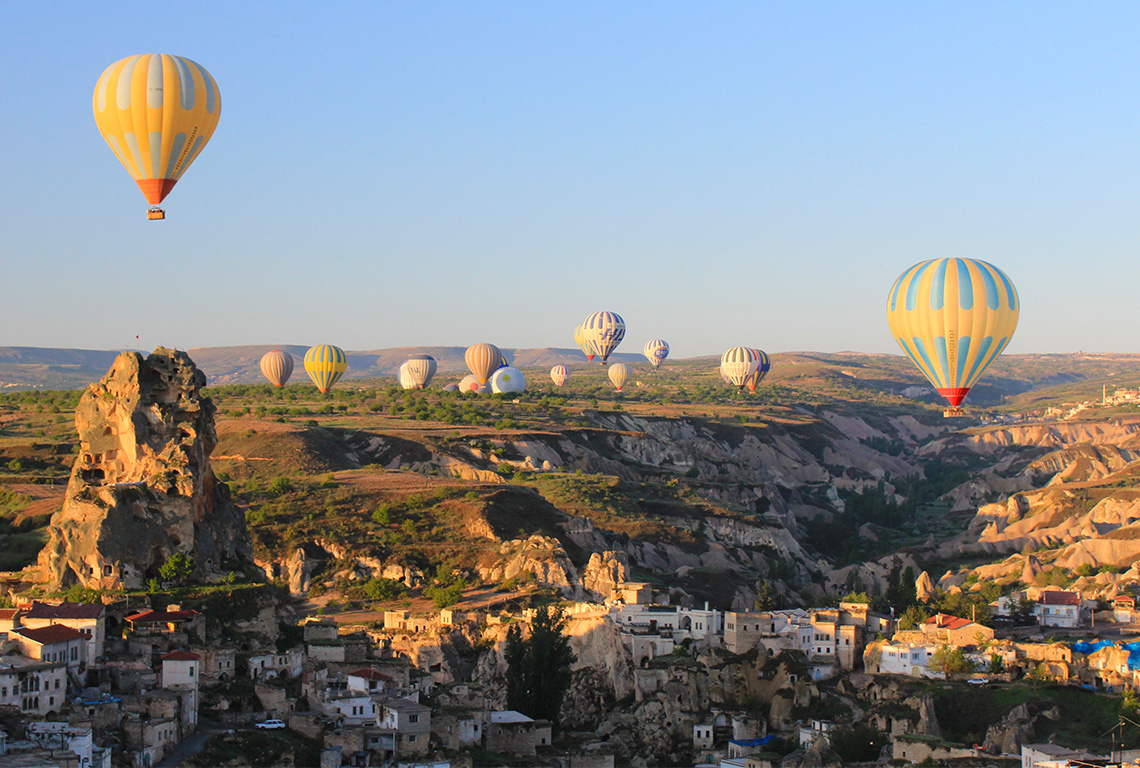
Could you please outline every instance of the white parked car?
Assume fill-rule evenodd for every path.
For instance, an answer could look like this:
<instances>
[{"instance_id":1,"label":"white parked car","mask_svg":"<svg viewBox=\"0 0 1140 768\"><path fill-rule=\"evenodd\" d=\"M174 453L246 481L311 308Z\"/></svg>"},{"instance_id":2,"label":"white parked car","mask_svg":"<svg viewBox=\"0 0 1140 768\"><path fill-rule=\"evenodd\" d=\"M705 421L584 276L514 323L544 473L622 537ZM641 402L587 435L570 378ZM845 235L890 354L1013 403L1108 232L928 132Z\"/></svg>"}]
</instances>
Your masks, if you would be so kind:
<instances>
[{"instance_id":1,"label":"white parked car","mask_svg":"<svg viewBox=\"0 0 1140 768\"><path fill-rule=\"evenodd\" d=\"M286 727L286 725L282 720L276 719L270 719L262 722L256 723L254 727L260 729L282 729Z\"/></svg>"}]
</instances>

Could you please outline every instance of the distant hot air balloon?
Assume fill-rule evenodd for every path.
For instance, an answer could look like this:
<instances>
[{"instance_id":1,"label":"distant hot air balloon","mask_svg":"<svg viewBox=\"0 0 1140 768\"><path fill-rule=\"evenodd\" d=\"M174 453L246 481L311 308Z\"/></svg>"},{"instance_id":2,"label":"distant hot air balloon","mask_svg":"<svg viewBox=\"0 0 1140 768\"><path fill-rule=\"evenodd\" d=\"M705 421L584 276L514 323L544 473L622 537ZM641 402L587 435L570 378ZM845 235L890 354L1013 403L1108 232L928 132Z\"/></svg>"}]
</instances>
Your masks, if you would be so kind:
<instances>
[{"instance_id":1,"label":"distant hot air balloon","mask_svg":"<svg viewBox=\"0 0 1140 768\"><path fill-rule=\"evenodd\" d=\"M158 207L213 135L220 116L221 104L219 90L212 76L199 64L187 58L164 54L144 54L127 57L109 66L98 79L93 96L93 111L98 130L138 185L150 205L148 219L164 219L164 212Z\"/></svg>"},{"instance_id":2,"label":"distant hot air balloon","mask_svg":"<svg viewBox=\"0 0 1140 768\"><path fill-rule=\"evenodd\" d=\"M525 390L525 377L523 373L516 368L509 366L504 366L495 371L491 378L490 383L492 392L497 394L521 392Z\"/></svg>"},{"instance_id":3,"label":"distant hot air balloon","mask_svg":"<svg viewBox=\"0 0 1140 768\"><path fill-rule=\"evenodd\" d=\"M765 378L771 367L771 362L769 356L763 350L752 350L757 355L758 365L755 371L747 378L745 383L751 393L755 393L757 387Z\"/></svg>"},{"instance_id":4,"label":"distant hot air balloon","mask_svg":"<svg viewBox=\"0 0 1140 768\"><path fill-rule=\"evenodd\" d=\"M485 384L481 385L474 375L469 374L460 381L458 387L461 392L473 392L484 394L491 392L489 386Z\"/></svg>"},{"instance_id":5,"label":"distant hot air balloon","mask_svg":"<svg viewBox=\"0 0 1140 768\"><path fill-rule=\"evenodd\" d=\"M443 387L443 391L448 392L459 392L459 385L455 383L449 383Z\"/></svg>"},{"instance_id":6,"label":"distant hot air balloon","mask_svg":"<svg viewBox=\"0 0 1140 768\"><path fill-rule=\"evenodd\" d=\"M624 338L626 327L622 318L615 313L606 311L592 313L582 324L583 335L591 350L601 358L601 363L605 364L608 358Z\"/></svg>"},{"instance_id":7,"label":"distant hot air balloon","mask_svg":"<svg viewBox=\"0 0 1140 768\"><path fill-rule=\"evenodd\" d=\"M344 350L332 345L320 345L309 348L304 357L304 368L319 390L323 394L327 393L347 369L347 357Z\"/></svg>"},{"instance_id":8,"label":"distant hot air balloon","mask_svg":"<svg viewBox=\"0 0 1140 768\"><path fill-rule=\"evenodd\" d=\"M632 371L631 367L624 363L616 363L609 367L608 374L609 378L616 388L618 392L621 392L624 386L630 378Z\"/></svg>"},{"instance_id":9,"label":"distant hot air balloon","mask_svg":"<svg viewBox=\"0 0 1140 768\"><path fill-rule=\"evenodd\" d=\"M553 367L550 372L551 379L556 386L563 387L570 377L569 369L564 365L559 364Z\"/></svg>"},{"instance_id":10,"label":"distant hot air balloon","mask_svg":"<svg viewBox=\"0 0 1140 768\"><path fill-rule=\"evenodd\" d=\"M282 387L287 383L294 369L294 361L291 354L278 350L273 350L263 355L260 361L260 369L263 375L275 386Z\"/></svg>"},{"instance_id":11,"label":"distant hot air balloon","mask_svg":"<svg viewBox=\"0 0 1140 768\"><path fill-rule=\"evenodd\" d=\"M465 355L465 363L480 385L486 385L494 371L498 369L503 358L502 352L494 345L487 343L480 343L467 348Z\"/></svg>"},{"instance_id":12,"label":"distant hot air balloon","mask_svg":"<svg viewBox=\"0 0 1140 768\"><path fill-rule=\"evenodd\" d=\"M667 357L669 353L669 346L663 339L653 339L646 343L642 352L656 370Z\"/></svg>"},{"instance_id":13,"label":"distant hot air balloon","mask_svg":"<svg viewBox=\"0 0 1140 768\"><path fill-rule=\"evenodd\" d=\"M888 322L895 339L923 374L952 406L944 411L945 416L964 416L960 405L968 392L991 362L1004 350L1016 329L1020 308L1019 297L1011 281L1002 271L984 261L962 258L944 258L921 262L906 270L896 281L888 296Z\"/></svg>"},{"instance_id":14,"label":"distant hot air balloon","mask_svg":"<svg viewBox=\"0 0 1140 768\"><path fill-rule=\"evenodd\" d=\"M406 361L400 365L397 372L397 381L401 388L405 390L411 390L417 388L408 370L408 364Z\"/></svg>"},{"instance_id":15,"label":"distant hot air balloon","mask_svg":"<svg viewBox=\"0 0 1140 768\"><path fill-rule=\"evenodd\" d=\"M414 354L404 364L408 373L412 386L407 388L424 389L432 380L437 370L437 362L434 357L424 354Z\"/></svg>"},{"instance_id":16,"label":"distant hot air balloon","mask_svg":"<svg viewBox=\"0 0 1140 768\"><path fill-rule=\"evenodd\" d=\"M741 346L727 350L722 356L720 369L723 377L727 378L730 383L742 391L748 378L759 367L759 359L756 350Z\"/></svg>"},{"instance_id":17,"label":"distant hot air balloon","mask_svg":"<svg viewBox=\"0 0 1140 768\"><path fill-rule=\"evenodd\" d=\"M588 361L592 362L595 356L592 348L590 344L586 339L584 333L584 324L580 324L575 330L574 337L575 342L585 355Z\"/></svg>"}]
</instances>

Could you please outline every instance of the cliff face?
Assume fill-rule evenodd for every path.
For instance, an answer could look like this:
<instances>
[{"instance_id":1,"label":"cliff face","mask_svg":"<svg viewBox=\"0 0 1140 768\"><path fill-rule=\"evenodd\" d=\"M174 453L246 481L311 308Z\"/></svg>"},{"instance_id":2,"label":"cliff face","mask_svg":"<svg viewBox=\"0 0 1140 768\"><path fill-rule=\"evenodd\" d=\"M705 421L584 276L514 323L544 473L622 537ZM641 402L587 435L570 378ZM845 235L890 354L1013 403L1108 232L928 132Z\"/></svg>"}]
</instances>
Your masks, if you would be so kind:
<instances>
[{"instance_id":1,"label":"cliff face","mask_svg":"<svg viewBox=\"0 0 1140 768\"><path fill-rule=\"evenodd\" d=\"M199 393L207 380L186 353L159 347L145 359L138 353L121 353L101 381L87 388L75 413L81 448L72 471L62 510L53 516L47 545L38 558L42 575L53 589L78 583L93 588L140 588L176 551L193 557L200 578L220 574L224 561L252 561L252 547L242 514L231 502L228 486L216 480L208 460L217 442L212 401Z\"/></svg>"}]
</instances>

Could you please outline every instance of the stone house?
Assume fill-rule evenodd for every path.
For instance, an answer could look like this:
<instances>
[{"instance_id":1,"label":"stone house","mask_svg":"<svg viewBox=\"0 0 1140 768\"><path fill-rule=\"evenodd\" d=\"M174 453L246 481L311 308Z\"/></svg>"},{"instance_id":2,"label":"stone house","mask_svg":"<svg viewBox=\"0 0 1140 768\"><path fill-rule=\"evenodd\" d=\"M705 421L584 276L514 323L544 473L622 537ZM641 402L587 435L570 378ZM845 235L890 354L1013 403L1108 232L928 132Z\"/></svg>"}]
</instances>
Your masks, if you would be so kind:
<instances>
[{"instance_id":1,"label":"stone house","mask_svg":"<svg viewBox=\"0 0 1140 768\"><path fill-rule=\"evenodd\" d=\"M61 662L48 663L21 656L0 656L0 706L11 706L27 716L39 717L59 713L67 691L67 666Z\"/></svg>"},{"instance_id":2,"label":"stone house","mask_svg":"<svg viewBox=\"0 0 1140 768\"><path fill-rule=\"evenodd\" d=\"M165 635L181 633L194 637L200 642L204 642L204 617L196 611L188 609L184 611L178 604L170 604L163 610L153 610L143 611L126 617L129 631L134 634L142 636Z\"/></svg>"},{"instance_id":3,"label":"stone house","mask_svg":"<svg viewBox=\"0 0 1140 768\"><path fill-rule=\"evenodd\" d=\"M552 726L549 721L533 719L521 713L512 710L491 712L484 727L484 745L488 751L511 754L527 757L535 757L537 748L550 746L552 739Z\"/></svg>"},{"instance_id":4,"label":"stone house","mask_svg":"<svg viewBox=\"0 0 1140 768\"><path fill-rule=\"evenodd\" d=\"M1131 623L1135 621L1136 611L1136 601L1134 597L1126 594L1118 594L1113 602L1114 621L1121 623Z\"/></svg>"},{"instance_id":5,"label":"stone house","mask_svg":"<svg viewBox=\"0 0 1140 768\"><path fill-rule=\"evenodd\" d=\"M201 670L201 657L197 654L185 651L174 651L161 656L161 686L168 690L184 691L188 694L184 726L189 726L191 730L198 724L198 693Z\"/></svg>"},{"instance_id":6,"label":"stone house","mask_svg":"<svg viewBox=\"0 0 1140 768\"><path fill-rule=\"evenodd\" d=\"M439 713L433 713L431 724L431 734L445 750L460 750L465 748L482 744L483 728L483 715L480 711L454 711Z\"/></svg>"},{"instance_id":7,"label":"stone house","mask_svg":"<svg viewBox=\"0 0 1140 768\"><path fill-rule=\"evenodd\" d=\"M149 768L159 763L179 741L179 731L177 723L172 719L161 718L145 719L135 714L123 718L122 729L126 738L126 748L134 753L134 765L138 768Z\"/></svg>"},{"instance_id":8,"label":"stone house","mask_svg":"<svg viewBox=\"0 0 1140 768\"><path fill-rule=\"evenodd\" d=\"M396 731L396 750L398 754L418 754L427 752L431 733L431 708L407 699L389 699L381 703L382 711L380 728Z\"/></svg>"},{"instance_id":9,"label":"stone house","mask_svg":"<svg viewBox=\"0 0 1140 768\"><path fill-rule=\"evenodd\" d=\"M993 629L964 618L939 613L920 624L919 628L926 640L938 644L948 644L958 647L977 645L994 639L994 633Z\"/></svg>"},{"instance_id":10,"label":"stone house","mask_svg":"<svg viewBox=\"0 0 1140 768\"><path fill-rule=\"evenodd\" d=\"M410 611L404 610L402 611L384 611L384 628L390 631L414 634L429 631L439 625L439 616L423 616L413 615Z\"/></svg>"},{"instance_id":11,"label":"stone house","mask_svg":"<svg viewBox=\"0 0 1140 768\"><path fill-rule=\"evenodd\" d=\"M1035 608L1035 613L1039 626L1044 626L1064 628L1075 628L1080 626L1081 596L1078 592L1058 590L1046 590L1041 593Z\"/></svg>"},{"instance_id":12,"label":"stone house","mask_svg":"<svg viewBox=\"0 0 1140 768\"><path fill-rule=\"evenodd\" d=\"M338 640L339 634L339 626L335 620L325 617L308 617L301 622L304 643L315 642L334 642Z\"/></svg>"},{"instance_id":13,"label":"stone house","mask_svg":"<svg viewBox=\"0 0 1140 768\"><path fill-rule=\"evenodd\" d=\"M9 638L18 644L24 653L31 658L51 663L64 663L70 670L77 671L86 667L86 660L88 644L86 636L77 630L61 625L50 625L37 628L18 628L9 634Z\"/></svg>"},{"instance_id":14,"label":"stone house","mask_svg":"<svg viewBox=\"0 0 1140 768\"><path fill-rule=\"evenodd\" d=\"M864 652L864 665L867 672L873 674L895 674L919 677L933 677L928 665L930 658L937 650L937 646L931 643L899 642L887 641L870 644Z\"/></svg>"},{"instance_id":15,"label":"stone house","mask_svg":"<svg viewBox=\"0 0 1140 768\"><path fill-rule=\"evenodd\" d=\"M65 751L73 753L77 758L76 762L79 768L111 768L111 749L95 746L92 727L74 726L66 722L32 722L27 725L26 734L28 739L44 749L55 751Z\"/></svg>"},{"instance_id":16,"label":"stone house","mask_svg":"<svg viewBox=\"0 0 1140 768\"><path fill-rule=\"evenodd\" d=\"M234 678L236 672L237 656L237 650L232 648L194 646L190 650L194 653L198 654L201 658L200 677L209 682L228 681Z\"/></svg>"},{"instance_id":17,"label":"stone house","mask_svg":"<svg viewBox=\"0 0 1140 768\"><path fill-rule=\"evenodd\" d=\"M20 612L19 619L22 626L35 629L53 625L60 625L69 627L85 635L87 639L87 647L85 657L83 661L84 665L90 665L103 656L106 633L106 608L100 603L80 603L64 601L57 604L36 601L28 608Z\"/></svg>"},{"instance_id":18,"label":"stone house","mask_svg":"<svg viewBox=\"0 0 1140 768\"><path fill-rule=\"evenodd\" d=\"M361 692L371 695L377 695L387 693L393 686L394 681L390 676L372 668L362 668L347 673L345 677L347 688L353 691Z\"/></svg>"},{"instance_id":19,"label":"stone house","mask_svg":"<svg viewBox=\"0 0 1140 768\"><path fill-rule=\"evenodd\" d=\"M250 677L254 679L283 677L292 679L301 676L305 661L305 653L299 648L295 648L280 654L266 654L251 656L248 660L248 670Z\"/></svg>"}]
</instances>

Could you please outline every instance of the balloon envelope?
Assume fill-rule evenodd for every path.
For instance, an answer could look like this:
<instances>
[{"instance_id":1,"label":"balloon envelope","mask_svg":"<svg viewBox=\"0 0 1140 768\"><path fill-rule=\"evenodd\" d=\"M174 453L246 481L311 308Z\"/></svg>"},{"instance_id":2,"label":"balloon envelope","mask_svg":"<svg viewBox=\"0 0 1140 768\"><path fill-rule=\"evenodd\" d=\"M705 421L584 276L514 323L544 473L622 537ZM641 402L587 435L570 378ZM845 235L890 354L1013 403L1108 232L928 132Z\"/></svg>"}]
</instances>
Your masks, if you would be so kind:
<instances>
[{"instance_id":1,"label":"balloon envelope","mask_svg":"<svg viewBox=\"0 0 1140 768\"><path fill-rule=\"evenodd\" d=\"M481 385L486 385L494 371L499 368L503 357L502 352L494 345L487 343L480 343L467 348L465 355L465 361L469 370Z\"/></svg>"},{"instance_id":2,"label":"balloon envelope","mask_svg":"<svg viewBox=\"0 0 1140 768\"><path fill-rule=\"evenodd\" d=\"M609 368L608 373L609 378L614 385L616 389L620 392L631 376L632 370L630 366L624 363L616 363Z\"/></svg>"},{"instance_id":3,"label":"balloon envelope","mask_svg":"<svg viewBox=\"0 0 1140 768\"><path fill-rule=\"evenodd\" d=\"M278 387L283 387L291 376L294 368L293 356L280 350L273 350L263 355L260 361L260 369L263 375L274 385Z\"/></svg>"},{"instance_id":4,"label":"balloon envelope","mask_svg":"<svg viewBox=\"0 0 1140 768\"><path fill-rule=\"evenodd\" d=\"M511 393L524 391L525 387L525 377L523 373L516 368L508 366L504 366L495 371L490 381L491 389L493 393Z\"/></svg>"},{"instance_id":5,"label":"balloon envelope","mask_svg":"<svg viewBox=\"0 0 1140 768\"><path fill-rule=\"evenodd\" d=\"M474 375L469 374L460 381L458 387L461 392L473 392L485 394L490 392L490 388L484 384L480 384Z\"/></svg>"},{"instance_id":6,"label":"balloon envelope","mask_svg":"<svg viewBox=\"0 0 1140 768\"><path fill-rule=\"evenodd\" d=\"M643 353L656 370L669 355L669 346L663 339L653 339L646 343L643 349Z\"/></svg>"},{"instance_id":7,"label":"balloon envelope","mask_svg":"<svg viewBox=\"0 0 1140 768\"><path fill-rule=\"evenodd\" d=\"M1017 326L1020 308L1019 297L1011 281L1001 270L984 261L961 258L944 258L921 262L906 270L896 281L888 296L887 309L889 327L897 342L935 388L952 406L957 407L984 371L1008 344Z\"/></svg>"},{"instance_id":8,"label":"balloon envelope","mask_svg":"<svg viewBox=\"0 0 1140 768\"><path fill-rule=\"evenodd\" d=\"M608 358L624 338L626 327L623 319L615 313L606 311L592 313L582 324L583 335L591 350L601 358L603 364Z\"/></svg>"},{"instance_id":9,"label":"balloon envelope","mask_svg":"<svg viewBox=\"0 0 1140 768\"><path fill-rule=\"evenodd\" d=\"M93 96L94 117L98 130L135 181L150 205L158 205L172 189L212 136L219 120L221 104L218 88L212 76L199 64L187 58L164 54L145 54L127 57L109 66L98 79Z\"/></svg>"},{"instance_id":10,"label":"balloon envelope","mask_svg":"<svg viewBox=\"0 0 1140 768\"><path fill-rule=\"evenodd\" d=\"M401 366L406 368L412 387L404 387L409 388L423 389L430 383L437 370L437 361L431 356L422 354L413 355Z\"/></svg>"},{"instance_id":11,"label":"balloon envelope","mask_svg":"<svg viewBox=\"0 0 1140 768\"><path fill-rule=\"evenodd\" d=\"M742 390L748 377L757 369L759 362L757 352L747 347L740 346L725 351L722 356L720 369L723 377Z\"/></svg>"},{"instance_id":12,"label":"balloon envelope","mask_svg":"<svg viewBox=\"0 0 1140 768\"><path fill-rule=\"evenodd\" d=\"M309 348L304 357L304 368L322 394L326 393L347 369L347 357L344 350L332 345L320 345Z\"/></svg>"},{"instance_id":13,"label":"balloon envelope","mask_svg":"<svg viewBox=\"0 0 1140 768\"><path fill-rule=\"evenodd\" d=\"M587 358L588 361L592 361L595 356L591 346L585 337L583 324L581 324L575 329L574 338L575 342Z\"/></svg>"},{"instance_id":14,"label":"balloon envelope","mask_svg":"<svg viewBox=\"0 0 1140 768\"><path fill-rule=\"evenodd\" d=\"M747 378L745 383L750 392L754 393L757 387L765 378L771 367L771 362L769 356L761 350L753 350L757 357L758 365L755 371Z\"/></svg>"},{"instance_id":15,"label":"balloon envelope","mask_svg":"<svg viewBox=\"0 0 1140 768\"><path fill-rule=\"evenodd\" d=\"M570 377L569 369L564 365L556 365L551 369L550 374L552 381L556 386L561 387L567 382Z\"/></svg>"},{"instance_id":16,"label":"balloon envelope","mask_svg":"<svg viewBox=\"0 0 1140 768\"><path fill-rule=\"evenodd\" d=\"M406 390L417 389L416 385L412 379L408 369L408 364L406 361L400 365L397 374L397 380L402 389Z\"/></svg>"}]
</instances>

